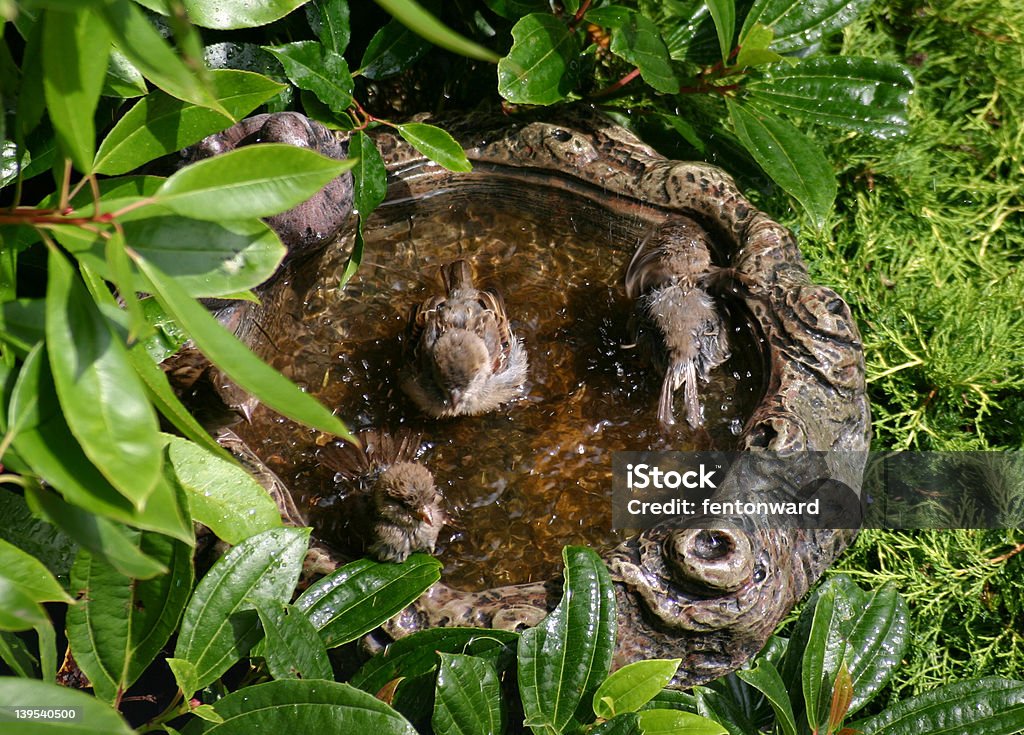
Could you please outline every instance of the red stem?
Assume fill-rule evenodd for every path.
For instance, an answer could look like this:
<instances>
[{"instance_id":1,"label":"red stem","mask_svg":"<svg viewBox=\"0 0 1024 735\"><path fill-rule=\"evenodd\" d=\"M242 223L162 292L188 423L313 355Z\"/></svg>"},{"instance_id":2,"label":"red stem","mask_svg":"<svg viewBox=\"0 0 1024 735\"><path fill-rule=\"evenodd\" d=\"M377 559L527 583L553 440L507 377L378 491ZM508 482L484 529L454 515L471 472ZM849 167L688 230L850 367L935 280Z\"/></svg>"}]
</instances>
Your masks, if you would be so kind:
<instances>
[{"instance_id":1,"label":"red stem","mask_svg":"<svg viewBox=\"0 0 1024 735\"><path fill-rule=\"evenodd\" d=\"M606 88L591 95L592 98L600 98L612 94L625 86L636 78L640 73L640 69L636 68L616 82Z\"/></svg>"}]
</instances>

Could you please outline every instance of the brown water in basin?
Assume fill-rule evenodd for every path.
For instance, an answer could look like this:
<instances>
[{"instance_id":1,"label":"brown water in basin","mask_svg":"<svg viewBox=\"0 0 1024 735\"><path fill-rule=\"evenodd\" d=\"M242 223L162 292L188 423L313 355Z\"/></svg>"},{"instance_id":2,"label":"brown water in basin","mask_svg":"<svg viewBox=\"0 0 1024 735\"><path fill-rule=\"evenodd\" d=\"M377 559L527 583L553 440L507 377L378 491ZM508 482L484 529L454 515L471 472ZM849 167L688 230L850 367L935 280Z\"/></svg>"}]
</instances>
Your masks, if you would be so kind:
<instances>
[{"instance_id":1,"label":"brown water in basin","mask_svg":"<svg viewBox=\"0 0 1024 735\"><path fill-rule=\"evenodd\" d=\"M617 450L730 448L762 390L761 376L748 358L732 357L701 390L707 429L692 432L683 419L667 434L660 431L655 418L659 382L639 350L624 348L631 340L627 324L632 306L622 294L622 274L646 224L612 217L560 192L546 192L525 210L522 191L500 200L457 191L382 207L369 221L362 267L343 290L337 287L350 244L341 243L326 255L314 283L297 285L267 331L274 340L257 348L266 359L335 410L353 430L411 428L424 433L421 461L431 469L457 522L442 533L437 549L446 582L469 590L550 578L560 569L563 544L588 544L602 550L620 540L611 530L611 458ZM514 332L525 342L530 364L526 396L489 415L437 421L422 416L397 386L409 306L438 291L437 266L458 257L471 260L479 288L496 287L503 293ZM344 548L346 505L338 500L333 472L317 463L315 450L328 439L260 407L251 424L234 428L293 491L298 504L325 537ZM751 334L737 325L729 339L734 356L757 354Z\"/></svg>"}]
</instances>

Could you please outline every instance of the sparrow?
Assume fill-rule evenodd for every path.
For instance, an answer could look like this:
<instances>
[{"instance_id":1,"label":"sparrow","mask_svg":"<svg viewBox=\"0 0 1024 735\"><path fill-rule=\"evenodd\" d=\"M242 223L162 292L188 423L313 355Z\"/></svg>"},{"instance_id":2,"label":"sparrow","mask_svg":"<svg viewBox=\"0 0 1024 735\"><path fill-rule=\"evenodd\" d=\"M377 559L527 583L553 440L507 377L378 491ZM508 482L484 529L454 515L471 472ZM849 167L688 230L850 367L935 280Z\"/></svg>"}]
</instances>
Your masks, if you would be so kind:
<instances>
[{"instance_id":1,"label":"sparrow","mask_svg":"<svg viewBox=\"0 0 1024 735\"><path fill-rule=\"evenodd\" d=\"M369 432L359 433L361 447L347 442L334 442L320 449L318 455L322 464L335 471L339 480L356 485L358 491L370 499L370 517L372 521L372 534L367 551L381 561L402 562L412 553L418 551L432 553L441 529L450 519L443 507L444 500L430 471L415 459L420 443L420 435L406 431L397 435Z\"/></svg>"},{"instance_id":2,"label":"sparrow","mask_svg":"<svg viewBox=\"0 0 1024 735\"><path fill-rule=\"evenodd\" d=\"M697 392L697 379L708 381L710 371L728 359L727 325L704 287L713 270L710 252L710 239L705 229L692 219L673 219L662 225L639 245L625 273L625 290L628 297L636 302L636 313L632 321L637 341L645 344L657 369L664 373L658 406L658 421L665 427L675 424L673 403L675 392L682 386L689 426L696 428L702 424L702 411Z\"/></svg>"},{"instance_id":3,"label":"sparrow","mask_svg":"<svg viewBox=\"0 0 1024 735\"><path fill-rule=\"evenodd\" d=\"M460 259L441 267L440 272L444 295L431 297L412 309L409 320L406 345L408 366L402 380L402 388L423 412L434 418L484 414L519 394L526 377L527 357L523 344L511 333L503 299L495 289L479 290L473 286L473 274L469 262Z\"/></svg>"}]
</instances>

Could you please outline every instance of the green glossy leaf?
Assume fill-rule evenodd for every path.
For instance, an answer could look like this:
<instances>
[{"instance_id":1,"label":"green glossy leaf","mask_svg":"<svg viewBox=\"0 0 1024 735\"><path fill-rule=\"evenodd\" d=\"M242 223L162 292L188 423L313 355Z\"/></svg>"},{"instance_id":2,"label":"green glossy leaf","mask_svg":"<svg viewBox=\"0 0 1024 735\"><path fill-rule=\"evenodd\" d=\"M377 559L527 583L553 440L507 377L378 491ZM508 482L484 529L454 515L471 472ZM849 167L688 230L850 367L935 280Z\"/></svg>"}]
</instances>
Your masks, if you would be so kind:
<instances>
[{"instance_id":1,"label":"green glossy leaf","mask_svg":"<svg viewBox=\"0 0 1024 735\"><path fill-rule=\"evenodd\" d=\"M42 57L43 35L43 23L35 21L23 32L26 44L22 62L22 74L16 116L15 131L23 135L27 135L35 130L39 124L46 106L43 78L44 74ZM23 12L18 18L23 21L29 15Z\"/></svg>"},{"instance_id":2,"label":"green glossy leaf","mask_svg":"<svg viewBox=\"0 0 1024 735\"><path fill-rule=\"evenodd\" d=\"M310 586L296 601L295 605L307 614L329 648L354 640L375 628L407 606L440 578L440 562L424 554L414 554L400 564L375 562L369 559L360 559L344 566Z\"/></svg>"},{"instance_id":3,"label":"green glossy leaf","mask_svg":"<svg viewBox=\"0 0 1024 735\"><path fill-rule=\"evenodd\" d=\"M721 725L713 720L697 715L673 709L654 709L638 712L638 721L644 735L675 735L682 733L689 735L728 735L728 731Z\"/></svg>"},{"instance_id":4,"label":"green glossy leaf","mask_svg":"<svg viewBox=\"0 0 1024 735\"><path fill-rule=\"evenodd\" d=\"M613 30L609 50L638 68L644 81L659 91L670 94L678 93L680 84L672 68L669 53L656 24L644 15L619 6L610 6L589 11L585 16L587 21Z\"/></svg>"},{"instance_id":5,"label":"green glossy leaf","mask_svg":"<svg viewBox=\"0 0 1024 735\"><path fill-rule=\"evenodd\" d=\"M735 60L735 68L742 69L748 67L769 64L785 59L780 54L769 49L775 36L771 28L756 23L747 34Z\"/></svg>"},{"instance_id":6,"label":"green glossy leaf","mask_svg":"<svg viewBox=\"0 0 1024 735\"><path fill-rule=\"evenodd\" d=\"M688 692L683 692L679 690L666 688L654 696L644 707L644 709L677 709L698 714L696 696Z\"/></svg>"},{"instance_id":7,"label":"green glossy leaf","mask_svg":"<svg viewBox=\"0 0 1024 735\"><path fill-rule=\"evenodd\" d=\"M435 628L422 631L400 639L389 645L385 652L378 655L364 665L350 681L353 685L371 693L376 693L389 682L400 677L411 678L427 674L437 667L437 654L441 652L471 655L487 661L499 669L503 668L519 638L518 634L510 631L473 628Z\"/></svg>"},{"instance_id":8,"label":"green glossy leaf","mask_svg":"<svg viewBox=\"0 0 1024 735\"><path fill-rule=\"evenodd\" d=\"M236 544L253 535L282 525L279 509L263 487L234 462L215 456L189 441L175 437L169 437L169 457L177 477L186 491L192 518L207 526L220 538L232 544Z\"/></svg>"},{"instance_id":9,"label":"green glossy leaf","mask_svg":"<svg viewBox=\"0 0 1024 735\"><path fill-rule=\"evenodd\" d=\"M1024 682L995 677L967 680L939 687L891 706L875 716L850 723L846 726L864 735L945 735L949 733L969 733L973 735L1011 735L1024 729Z\"/></svg>"},{"instance_id":10,"label":"green glossy leaf","mask_svg":"<svg viewBox=\"0 0 1024 735\"><path fill-rule=\"evenodd\" d=\"M71 587L80 600L68 613L66 625L69 643L76 662L89 679L98 698L111 703L117 702L156 657L173 633L190 594L193 582L192 549L187 545L156 534L143 534L139 547L146 553L166 565L170 573L147 580L133 580L103 561L82 550L72 568Z\"/></svg>"},{"instance_id":11,"label":"green glossy leaf","mask_svg":"<svg viewBox=\"0 0 1024 735\"><path fill-rule=\"evenodd\" d=\"M224 720L223 724L209 726L196 720L183 731L183 735L195 735L201 731L209 735L249 735L256 733L310 732L315 733L345 733L375 735L416 735L415 729L397 712L371 695L345 684L315 680L308 681L285 679L243 688L214 703L214 709Z\"/></svg>"},{"instance_id":12,"label":"green glossy leaf","mask_svg":"<svg viewBox=\"0 0 1024 735\"><path fill-rule=\"evenodd\" d=\"M287 417L344 438L352 436L342 422L333 415L311 396L303 392L289 380L261 361L254 355L172 279L164 274L150 262L140 258L136 262L138 268L145 274L151 285L147 290L155 294L163 309L182 327L187 330L207 358L243 389L258 396L263 403Z\"/></svg>"},{"instance_id":13,"label":"green glossy leaf","mask_svg":"<svg viewBox=\"0 0 1024 735\"><path fill-rule=\"evenodd\" d=\"M218 560L199 582L183 616L175 650L174 657L190 662L195 668L193 685L198 689L215 680L243 656L260 637L259 619L252 602L279 603L289 599L296 584L308 543L310 529L276 528L246 539Z\"/></svg>"},{"instance_id":14,"label":"green glossy leaf","mask_svg":"<svg viewBox=\"0 0 1024 735\"><path fill-rule=\"evenodd\" d=\"M354 161L337 161L310 150L277 142L239 148L219 156L205 159L180 170L165 181L155 196L155 203L187 217L216 221L231 220L245 220L277 214L299 204L317 193L321 188L354 165Z\"/></svg>"},{"instance_id":15,"label":"green glossy leaf","mask_svg":"<svg viewBox=\"0 0 1024 735\"><path fill-rule=\"evenodd\" d=\"M141 96L147 94L148 90L145 79L139 70L119 50L111 49L107 72L102 91L102 95L127 99Z\"/></svg>"},{"instance_id":16,"label":"green glossy leaf","mask_svg":"<svg viewBox=\"0 0 1024 735\"><path fill-rule=\"evenodd\" d=\"M597 717L609 719L620 713L637 711L669 684L680 664L680 658L671 660L649 660L633 662L612 673L600 686L594 696L594 712Z\"/></svg>"},{"instance_id":17,"label":"green glossy leaf","mask_svg":"<svg viewBox=\"0 0 1024 735\"><path fill-rule=\"evenodd\" d=\"M336 115L343 115L352 104L353 84L351 75L344 57L314 41L300 41L276 47L263 47L280 61L290 81L298 88L310 91Z\"/></svg>"},{"instance_id":18,"label":"green glossy leaf","mask_svg":"<svg viewBox=\"0 0 1024 735\"><path fill-rule=\"evenodd\" d=\"M307 616L294 606L280 603L259 601L254 603L260 618L265 637L264 656L272 676L276 679L318 679L333 680L334 676L323 641Z\"/></svg>"},{"instance_id":19,"label":"green glossy leaf","mask_svg":"<svg viewBox=\"0 0 1024 735\"><path fill-rule=\"evenodd\" d=\"M734 0L708 0L707 5L714 22L718 38L723 63L728 61L732 48L732 41L735 31L736 8Z\"/></svg>"},{"instance_id":20,"label":"green glossy leaf","mask_svg":"<svg viewBox=\"0 0 1024 735\"><path fill-rule=\"evenodd\" d=\"M460 654L440 653L440 666L438 672L432 725L435 735L470 735L476 733L503 733L506 725L506 714L497 672L492 664L476 657Z\"/></svg>"},{"instance_id":21,"label":"green glossy leaf","mask_svg":"<svg viewBox=\"0 0 1024 735\"><path fill-rule=\"evenodd\" d=\"M72 599L44 565L39 560L7 541L0 539L0 577L20 588L35 602L72 602Z\"/></svg>"},{"instance_id":22,"label":"green glossy leaf","mask_svg":"<svg viewBox=\"0 0 1024 735\"><path fill-rule=\"evenodd\" d=\"M512 28L513 44L508 54L498 62L498 91L507 101L518 104L552 104L566 98L575 87L578 75L577 62L581 49L577 36L559 19L549 13L534 13L521 18Z\"/></svg>"},{"instance_id":23,"label":"green glossy leaf","mask_svg":"<svg viewBox=\"0 0 1024 735\"><path fill-rule=\"evenodd\" d=\"M45 299L17 299L0 304L0 339L23 352L30 350L35 343L45 339Z\"/></svg>"},{"instance_id":24,"label":"green glossy leaf","mask_svg":"<svg viewBox=\"0 0 1024 735\"><path fill-rule=\"evenodd\" d=\"M731 100L726 101L738 139L769 176L800 203L817 226L821 227L834 202L837 190L837 183L831 166L817 144L791 124L762 110L750 110Z\"/></svg>"},{"instance_id":25,"label":"green glossy leaf","mask_svg":"<svg viewBox=\"0 0 1024 735\"><path fill-rule=\"evenodd\" d=\"M348 0L314 0L305 6L308 21L311 28L317 35L322 45L326 48L338 54L344 53L350 40L350 13Z\"/></svg>"},{"instance_id":26,"label":"green glossy leaf","mask_svg":"<svg viewBox=\"0 0 1024 735\"><path fill-rule=\"evenodd\" d=\"M15 181L20 170L27 166L31 160L31 155L29 151L23 148L20 153L14 142L0 138L0 189L7 186Z\"/></svg>"},{"instance_id":27,"label":"green glossy leaf","mask_svg":"<svg viewBox=\"0 0 1024 735\"><path fill-rule=\"evenodd\" d=\"M35 656L31 653L23 639L14 633L7 631L0 631L0 659L18 676L31 679L39 678L39 663Z\"/></svg>"},{"instance_id":28,"label":"green glossy leaf","mask_svg":"<svg viewBox=\"0 0 1024 735\"><path fill-rule=\"evenodd\" d=\"M848 25L870 4L872 0L826 0L804 3L787 0L756 0L747 15L740 34L741 46L756 24L771 27L774 32L773 50L782 53L799 49L812 45L823 37Z\"/></svg>"},{"instance_id":29,"label":"green glossy leaf","mask_svg":"<svg viewBox=\"0 0 1024 735\"><path fill-rule=\"evenodd\" d=\"M595 552L584 547L567 546L563 550L565 588L561 602L540 624L521 634L518 653L518 679L526 726L561 732L577 723L584 723L592 719L593 695L607 675L615 643L617 626L614 591L607 569Z\"/></svg>"},{"instance_id":30,"label":"green glossy leaf","mask_svg":"<svg viewBox=\"0 0 1024 735\"><path fill-rule=\"evenodd\" d=\"M801 681L808 722L814 730L826 722L834 683L847 651L849 634L855 613L852 601L842 593L842 586L830 581L820 591L815 605L813 618L804 653L801 671Z\"/></svg>"},{"instance_id":31,"label":"green glossy leaf","mask_svg":"<svg viewBox=\"0 0 1024 735\"><path fill-rule=\"evenodd\" d=\"M737 671L735 675L764 694L775 713L776 720L785 735L797 735L796 723L789 693L781 677L773 664L767 659L759 658L752 669Z\"/></svg>"},{"instance_id":32,"label":"green glossy leaf","mask_svg":"<svg viewBox=\"0 0 1024 735\"><path fill-rule=\"evenodd\" d=\"M857 613L849 638L846 660L853 683L853 696L847 713L851 714L861 708L883 688L897 671L909 641L909 613L906 602L894 588L887 587L872 592L865 605L855 608Z\"/></svg>"},{"instance_id":33,"label":"green glossy leaf","mask_svg":"<svg viewBox=\"0 0 1024 735\"><path fill-rule=\"evenodd\" d=\"M199 687L198 681L199 679L197 667L187 660L168 657L165 660L182 692L195 692Z\"/></svg>"},{"instance_id":34,"label":"green glossy leaf","mask_svg":"<svg viewBox=\"0 0 1024 735\"><path fill-rule=\"evenodd\" d=\"M59 709L75 709L78 716L73 720L47 720L41 719L19 722L12 706L0 709L0 729L9 733L31 733L35 735L95 735L100 732L106 735L133 735L135 731L108 705L83 692L66 687L34 680L8 677L0 677L0 702L15 703L22 708Z\"/></svg>"},{"instance_id":35,"label":"green glossy leaf","mask_svg":"<svg viewBox=\"0 0 1024 735\"><path fill-rule=\"evenodd\" d=\"M396 126L401 137L418 151L443 167L456 172L468 172L472 168L461 145L448 133L442 129L435 126L423 123L404 123Z\"/></svg>"},{"instance_id":36,"label":"green glossy leaf","mask_svg":"<svg viewBox=\"0 0 1024 735\"><path fill-rule=\"evenodd\" d=\"M637 713L629 712L617 716L607 721L597 725L588 731L589 735L643 735Z\"/></svg>"},{"instance_id":37,"label":"green glossy leaf","mask_svg":"<svg viewBox=\"0 0 1024 735\"><path fill-rule=\"evenodd\" d=\"M850 57L817 57L789 66L783 66L759 79L752 79L745 85L751 99L776 109L792 111L804 120L867 133L883 139L904 134L908 131L907 107L913 88L913 80L908 69L902 65L868 58Z\"/></svg>"},{"instance_id":38,"label":"green glossy leaf","mask_svg":"<svg viewBox=\"0 0 1024 735\"><path fill-rule=\"evenodd\" d=\"M159 438L156 416L148 402L143 385L128 362L125 347L110 330L109 324L76 277L68 260L58 252L52 250L49 257L46 314L47 343L62 346L48 354L56 391L68 425L89 458L119 492L142 509L159 479L162 465L162 443Z\"/></svg>"},{"instance_id":39,"label":"green glossy leaf","mask_svg":"<svg viewBox=\"0 0 1024 735\"><path fill-rule=\"evenodd\" d=\"M45 622L47 618L45 610L27 591L4 576L0 576L0 630L7 631L21 631L28 630Z\"/></svg>"},{"instance_id":40,"label":"green glossy leaf","mask_svg":"<svg viewBox=\"0 0 1024 735\"><path fill-rule=\"evenodd\" d=\"M376 0L378 4L387 11L396 19L435 45L461 55L489 62L497 62L499 57L492 51L463 37L446 26L413 0Z\"/></svg>"},{"instance_id":41,"label":"green glossy leaf","mask_svg":"<svg viewBox=\"0 0 1024 735\"><path fill-rule=\"evenodd\" d=\"M133 268L127 254L123 233L115 231L107 241L104 249L105 263L111 282L116 288L128 320L129 330L127 339L129 343L155 335L155 330L146 320L134 282Z\"/></svg>"},{"instance_id":42,"label":"green glossy leaf","mask_svg":"<svg viewBox=\"0 0 1024 735\"><path fill-rule=\"evenodd\" d=\"M146 387L149 398L163 416L188 439L205 449L207 453L230 461L230 456L205 430L176 396L168 381L166 374L153 361L144 345L137 345L129 351L129 360Z\"/></svg>"},{"instance_id":43,"label":"green glossy leaf","mask_svg":"<svg viewBox=\"0 0 1024 735\"><path fill-rule=\"evenodd\" d=\"M308 0L262 0L258 3L247 0L183 0L183 5L191 22L201 27L222 30L249 28L265 25L283 17L305 3Z\"/></svg>"},{"instance_id":44,"label":"green glossy leaf","mask_svg":"<svg viewBox=\"0 0 1024 735\"><path fill-rule=\"evenodd\" d=\"M381 79L402 72L422 57L432 46L428 41L396 20L392 20L376 32L370 41L360 63L361 75L372 80Z\"/></svg>"},{"instance_id":45,"label":"green glossy leaf","mask_svg":"<svg viewBox=\"0 0 1024 735\"><path fill-rule=\"evenodd\" d=\"M499 16L506 19L515 21L522 17L531 13L550 11L550 6L547 0L484 0L484 4Z\"/></svg>"},{"instance_id":46,"label":"green glossy leaf","mask_svg":"<svg viewBox=\"0 0 1024 735\"><path fill-rule=\"evenodd\" d=\"M100 17L91 12L64 12L48 10L43 17L43 84L47 108L61 149L79 171L89 172L95 149L95 127L93 119L105 76L110 47L110 37Z\"/></svg>"},{"instance_id":47,"label":"green glossy leaf","mask_svg":"<svg viewBox=\"0 0 1024 735\"><path fill-rule=\"evenodd\" d=\"M147 579L167 571L164 565L141 552L132 533L120 525L68 504L53 492L30 489L26 492L30 505L36 513L42 515L82 547L103 558L125 575L140 579Z\"/></svg>"},{"instance_id":48,"label":"green glossy leaf","mask_svg":"<svg viewBox=\"0 0 1024 735\"><path fill-rule=\"evenodd\" d=\"M698 714L721 724L729 735L748 735L758 731L758 727L750 721L748 714L738 702L732 697L706 687L695 687Z\"/></svg>"},{"instance_id":49,"label":"green glossy leaf","mask_svg":"<svg viewBox=\"0 0 1024 735\"><path fill-rule=\"evenodd\" d=\"M372 138L362 131L357 131L351 137L349 143L349 154L356 157L358 161L353 169L354 193L354 205L356 211L364 221L384 199L387 192L387 174L384 162Z\"/></svg>"},{"instance_id":50,"label":"green glossy leaf","mask_svg":"<svg viewBox=\"0 0 1024 735\"><path fill-rule=\"evenodd\" d=\"M115 47L148 79L161 89L177 98L216 110L227 116L227 112L218 102L203 77L196 75L179 56L135 3L130 0L111 0L96 5L96 13L103 19L109 30Z\"/></svg>"},{"instance_id":51,"label":"green glossy leaf","mask_svg":"<svg viewBox=\"0 0 1024 735\"><path fill-rule=\"evenodd\" d=\"M0 515L4 520L4 524L0 524L0 536L12 543L42 562L53 575L59 578L68 576L77 548L73 541L59 529L33 513L23 495L15 493L7 489L0 489ZM10 451L4 457L5 466L14 453Z\"/></svg>"},{"instance_id":52,"label":"green glossy leaf","mask_svg":"<svg viewBox=\"0 0 1024 735\"><path fill-rule=\"evenodd\" d=\"M120 119L103 140L93 163L94 170L102 174L113 175L128 172L156 158L182 149L229 126L281 91L285 86L259 74L246 71L223 69L209 72L215 98L222 104L228 115L184 101L159 90L141 99Z\"/></svg>"}]
</instances>

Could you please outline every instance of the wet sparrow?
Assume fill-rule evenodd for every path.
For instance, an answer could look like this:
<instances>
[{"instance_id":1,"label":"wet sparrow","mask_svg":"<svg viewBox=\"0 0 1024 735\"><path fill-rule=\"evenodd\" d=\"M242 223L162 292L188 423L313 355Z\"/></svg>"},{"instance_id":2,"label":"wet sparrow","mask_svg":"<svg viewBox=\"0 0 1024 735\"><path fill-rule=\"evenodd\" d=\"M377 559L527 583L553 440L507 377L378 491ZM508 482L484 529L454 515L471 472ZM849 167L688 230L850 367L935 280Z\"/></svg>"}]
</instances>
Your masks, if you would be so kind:
<instances>
[{"instance_id":1,"label":"wet sparrow","mask_svg":"<svg viewBox=\"0 0 1024 735\"><path fill-rule=\"evenodd\" d=\"M692 219L678 219L664 224L640 244L627 269L624 288L628 297L636 300L638 314L634 321L638 342L645 343L657 368L664 373L658 408L658 421L665 426L675 424L673 405L674 392L683 387L688 424L694 429L702 423L702 408L698 399L696 383L697 377L707 383L710 371L729 358L726 325L713 300L703 287L711 269L710 240L705 230Z\"/></svg>"},{"instance_id":2,"label":"wet sparrow","mask_svg":"<svg viewBox=\"0 0 1024 735\"><path fill-rule=\"evenodd\" d=\"M519 394L527 372L527 356L521 342L511 333L502 297L496 290L479 290L474 287L471 267L467 261L459 259L442 267L440 273L445 295L431 297L413 309L410 317L407 346L409 365L402 382L402 388L423 412L435 418L482 414L494 409Z\"/></svg>"},{"instance_id":3,"label":"wet sparrow","mask_svg":"<svg viewBox=\"0 0 1024 735\"><path fill-rule=\"evenodd\" d=\"M340 475L342 479L353 483L372 500L368 521L372 523L372 533L367 545L370 553L381 561L403 562L411 553L418 551L432 553L441 528L450 520L443 507L443 497L435 485L432 473L414 459L420 444L420 436L406 431L395 436L373 432L359 434L362 448L343 442L332 443L317 452L321 462Z\"/></svg>"}]
</instances>

